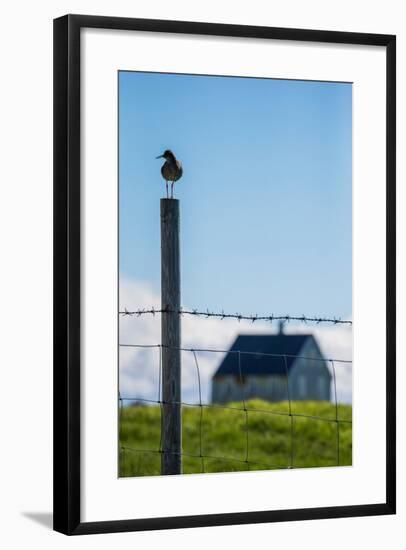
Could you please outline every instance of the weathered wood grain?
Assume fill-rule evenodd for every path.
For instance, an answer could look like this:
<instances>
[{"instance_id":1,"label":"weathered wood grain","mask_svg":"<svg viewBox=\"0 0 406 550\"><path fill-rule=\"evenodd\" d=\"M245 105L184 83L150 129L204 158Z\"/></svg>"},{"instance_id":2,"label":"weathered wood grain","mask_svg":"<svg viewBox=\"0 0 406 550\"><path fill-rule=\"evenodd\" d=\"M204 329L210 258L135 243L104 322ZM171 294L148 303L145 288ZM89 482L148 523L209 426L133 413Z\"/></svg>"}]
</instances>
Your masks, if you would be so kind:
<instances>
[{"instance_id":1,"label":"weathered wood grain","mask_svg":"<svg viewBox=\"0 0 406 550\"><path fill-rule=\"evenodd\" d=\"M170 314L163 312L161 316L162 368L162 410L163 414L162 423L162 446L161 473L165 475L172 474L178 474L182 472L181 401L181 342L180 303L180 228L179 201L175 199L161 199L160 207L161 217L161 306L162 310L169 310Z\"/></svg>"}]
</instances>

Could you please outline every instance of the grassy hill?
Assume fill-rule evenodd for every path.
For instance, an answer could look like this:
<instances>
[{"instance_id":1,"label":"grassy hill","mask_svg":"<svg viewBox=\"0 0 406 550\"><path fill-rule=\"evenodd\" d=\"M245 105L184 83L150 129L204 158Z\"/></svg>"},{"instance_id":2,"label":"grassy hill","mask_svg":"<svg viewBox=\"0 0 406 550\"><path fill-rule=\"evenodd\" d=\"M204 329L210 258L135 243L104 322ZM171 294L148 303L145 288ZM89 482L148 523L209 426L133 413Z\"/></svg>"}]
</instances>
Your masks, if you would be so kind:
<instances>
[{"instance_id":1,"label":"grassy hill","mask_svg":"<svg viewBox=\"0 0 406 550\"><path fill-rule=\"evenodd\" d=\"M337 466L337 424L335 420L335 406L327 402L292 402L291 411L294 416L292 423L287 402L273 403L257 400L246 402L248 413L248 463L246 463L247 423L245 412L218 408L184 406L182 411L183 431L183 473L196 473L207 472L217 472L287 468L292 462L294 468L330 466ZM157 451L160 447L160 408L156 406L124 407L121 412L120 433L120 477L160 475L160 455ZM339 445L340 465L352 465L352 424L348 422L339 422ZM352 421L352 407L348 405L338 405L338 420ZM202 447L202 454L213 458L200 459L200 443ZM233 407L243 408L242 403L231 403ZM319 417L323 420L308 417Z\"/></svg>"}]
</instances>

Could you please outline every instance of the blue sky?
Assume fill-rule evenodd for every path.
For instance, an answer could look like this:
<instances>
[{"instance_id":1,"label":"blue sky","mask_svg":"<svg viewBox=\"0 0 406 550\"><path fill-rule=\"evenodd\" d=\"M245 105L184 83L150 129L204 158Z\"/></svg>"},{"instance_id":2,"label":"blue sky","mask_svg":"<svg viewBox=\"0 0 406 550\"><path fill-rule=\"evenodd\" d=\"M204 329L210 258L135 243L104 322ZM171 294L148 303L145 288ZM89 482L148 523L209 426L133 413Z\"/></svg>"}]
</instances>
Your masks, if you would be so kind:
<instances>
[{"instance_id":1,"label":"blue sky","mask_svg":"<svg viewBox=\"0 0 406 550\"><path fill-rule=\"evenodd\" d=\"M182 302L183 306L243 313L298 314L347 317L351 315L352 195L352 84L243 78L119 72L119 113L120 275L127 279L147 282L159 294L160 272L159 198L165 194L165 184L160 173L161 161L154 158L169 147L183 163L184 176L175 186L175 196L181 200L181 218Z\"/></svg>"}]
</instances>

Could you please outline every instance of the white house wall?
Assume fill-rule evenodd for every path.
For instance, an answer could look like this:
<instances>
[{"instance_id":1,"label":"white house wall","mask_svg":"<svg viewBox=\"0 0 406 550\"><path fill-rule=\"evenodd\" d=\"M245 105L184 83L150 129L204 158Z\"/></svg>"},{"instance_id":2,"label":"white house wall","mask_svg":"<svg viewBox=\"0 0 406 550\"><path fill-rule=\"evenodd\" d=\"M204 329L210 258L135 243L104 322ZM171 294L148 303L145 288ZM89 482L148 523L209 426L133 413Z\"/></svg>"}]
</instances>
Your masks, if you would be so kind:
<instances>
[{"instance_id":1,"label":"white house wall","mask_svg":"<svg viewBox=\"0 0 406 550\"><path fill-rule=\"evenodd\" d=\"M239 401L257 398L272 401L282 401L287 400L287 382L285 376L270 375L270 376L247 376L242 384L239 377L234 375L228 375L213 379L212 402L225 403L233 401Z\"/></svg>"},{"instance_id":2,"label":"white house wall","mask_svg":"<svg viewBox=\"0 0 406 550\"><path fill-rule=\"evenodd\" d=\"M320 361L321 357L318 348L313 339L308 339L303 346L299 354L301 357L297 358L290 370L289 377L289 389L292 400L324 400L329 401L331 394L331 375L328 369L325 361Z\"/></svg>"}]
</instances>

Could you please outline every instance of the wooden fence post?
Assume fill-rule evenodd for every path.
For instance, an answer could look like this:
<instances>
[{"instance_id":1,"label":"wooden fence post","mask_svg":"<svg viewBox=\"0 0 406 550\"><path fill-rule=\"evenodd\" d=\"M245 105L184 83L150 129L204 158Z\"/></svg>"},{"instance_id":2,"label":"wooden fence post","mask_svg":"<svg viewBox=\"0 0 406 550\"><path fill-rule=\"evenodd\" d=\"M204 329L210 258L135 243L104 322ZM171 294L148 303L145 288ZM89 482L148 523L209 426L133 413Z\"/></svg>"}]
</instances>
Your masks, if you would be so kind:
<instances>
[{"instance_id":1,"label":"wooden fence post","mask_svg":"<svg viewBox=\"0 0 406 550\"><path fill-rule=\"evenodd\" d=\"M162 371L162 439L161 474L165 475L182 473L182 435L181 412L181 352L180 301L180 244L179 201L175 199L161 199L160 204L161 226L161 309L164 310L161 315Z\"/></svg>"}]
</instances>

